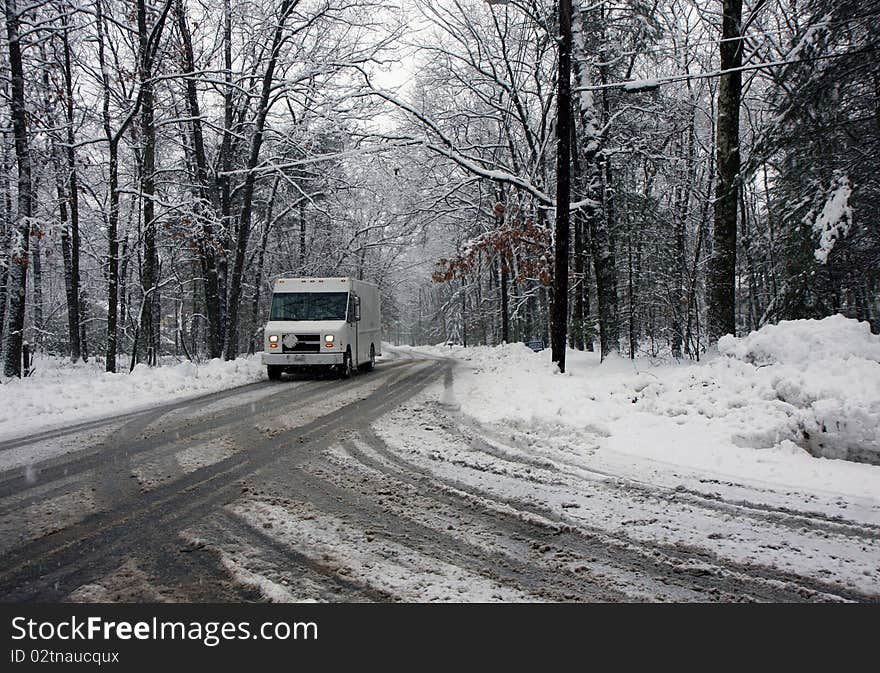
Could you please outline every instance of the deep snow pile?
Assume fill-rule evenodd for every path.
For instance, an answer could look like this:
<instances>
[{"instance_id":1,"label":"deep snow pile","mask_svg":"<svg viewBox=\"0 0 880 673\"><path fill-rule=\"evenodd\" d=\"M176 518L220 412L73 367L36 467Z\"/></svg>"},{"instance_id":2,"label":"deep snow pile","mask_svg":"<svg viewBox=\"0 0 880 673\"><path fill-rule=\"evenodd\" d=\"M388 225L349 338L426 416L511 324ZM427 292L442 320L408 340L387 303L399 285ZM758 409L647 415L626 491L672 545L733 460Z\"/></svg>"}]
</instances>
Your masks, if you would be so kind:
<instances>
[{"instance_id":1,"label":"deep snow pile","mask_svg":"<svg viewBox=\"0 0 880 673\"><path fill-rule=\"evenodd\" d=\"M778 401L795 408L796 436L791 439L818 455L876 462L880 457L880 337L871 333L868 324L837 315L820 320L785 321L777 325L769 325L743 338L724 337L719 343L719 352L755 367L754 376L770 389Z\"/></svg>"},{"instance_id":2,"label":"deep snow pile","mask_svg":"<svg viewBox=\"0 0 880 673\"><path fill-rule=\"evenodd\" d=\"M638 359L610 358L600 365L596 354L568 351L566 375L557 374L548 350L535 354L522 344L471 348L430 347L426 353L452 355L468 366L458 369L452 394L464 413L498 428L506 428L550 449L575 453L591 451L649 459L663 464L782 484L807 485L869 496L880 487L880 468L837 461L818 461L814 455L872 460L880 445L880 337L870 334L867 324L837 316L818 321L804 320L770 325L741 339L723 338L717 354L702 362L656 364Z\"/></svg>"},{"instance_id":3,"label":"deep snow pile","mask_svg":"<svg viewBox=\"0 0 880 673\"><path fill-rule=\"evenodd\" d=\"M56 358L38 358L35 363L35 374L29 378L5 380L0 387L0 438L10 438L112 415L149 408L156 405L223 390L264 378L264 370L257 355L226 362L217 359L198 365L188 361L152 368L139 363L131 373L105 373L100 363L94 362L73 364Z\"/></svg>"}]
</instances>

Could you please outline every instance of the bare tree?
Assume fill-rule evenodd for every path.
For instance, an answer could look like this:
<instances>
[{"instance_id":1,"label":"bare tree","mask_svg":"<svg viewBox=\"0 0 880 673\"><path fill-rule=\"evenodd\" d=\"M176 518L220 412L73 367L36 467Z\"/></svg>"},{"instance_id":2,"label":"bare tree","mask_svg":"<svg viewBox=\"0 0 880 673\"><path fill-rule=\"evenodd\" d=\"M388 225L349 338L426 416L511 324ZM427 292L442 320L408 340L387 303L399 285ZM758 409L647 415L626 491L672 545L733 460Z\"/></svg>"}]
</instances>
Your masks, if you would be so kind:
<instances>
[{"instance_id":1,"label":"bare tree","mask_svg":"<svg viewBox=\"0 0 880 673\"><path fill-rule=\"evenodd\" d=\"M20 37L20 17L15 0L6 0L5 12L11 79L11 91L10 102L18 172L18 195L16 219L17 223L9 258L10 268L7 279L8 308L6 315L6 324L3 331L4 372L6 376L22 376L22 347L24 327L30 222L32 213L31 164L25 97L25 84Z\"/></svg>"}]
</instances>

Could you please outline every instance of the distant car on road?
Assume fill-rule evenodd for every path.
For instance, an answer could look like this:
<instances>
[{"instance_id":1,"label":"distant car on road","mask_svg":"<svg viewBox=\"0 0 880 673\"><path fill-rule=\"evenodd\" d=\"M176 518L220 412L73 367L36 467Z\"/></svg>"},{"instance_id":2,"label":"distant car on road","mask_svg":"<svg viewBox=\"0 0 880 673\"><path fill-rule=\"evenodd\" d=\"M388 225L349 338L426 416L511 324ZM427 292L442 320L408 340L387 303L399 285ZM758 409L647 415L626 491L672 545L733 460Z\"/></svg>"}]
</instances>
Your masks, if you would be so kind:
<instances>
[{"instance_id":1,"label":"distant car on road","mask_svg":"<svg viewBox=\"0 0 880 673\"><path fill-rule=\"evenodd\" d=\"M543 340L533 340L526 342L527 347L528 347L535 352L541 351L545 349L545 345Z\"/></svg>"}]
</instances>

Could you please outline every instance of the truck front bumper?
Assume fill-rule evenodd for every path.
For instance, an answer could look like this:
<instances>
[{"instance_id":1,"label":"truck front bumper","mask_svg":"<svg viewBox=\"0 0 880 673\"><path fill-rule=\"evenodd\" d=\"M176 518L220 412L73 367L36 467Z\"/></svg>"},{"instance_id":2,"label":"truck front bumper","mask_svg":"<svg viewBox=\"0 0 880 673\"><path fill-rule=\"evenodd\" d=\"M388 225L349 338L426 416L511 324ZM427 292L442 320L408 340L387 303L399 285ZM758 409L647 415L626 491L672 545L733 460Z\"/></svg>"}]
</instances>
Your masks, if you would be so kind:
<instances>
[{"instance_id":1,"label":"truck front bumper","mask_svg":"<svg viewBox=\"0 0 880 673\"><path fill-rule=\"evenodd\" d=\"M298 366L306 367L311 366L323 366L342 365L344 354L337 352L332 353L262 353L262 365L268 365L289 366L293 367Z\"/></svg>"}]
</instances>

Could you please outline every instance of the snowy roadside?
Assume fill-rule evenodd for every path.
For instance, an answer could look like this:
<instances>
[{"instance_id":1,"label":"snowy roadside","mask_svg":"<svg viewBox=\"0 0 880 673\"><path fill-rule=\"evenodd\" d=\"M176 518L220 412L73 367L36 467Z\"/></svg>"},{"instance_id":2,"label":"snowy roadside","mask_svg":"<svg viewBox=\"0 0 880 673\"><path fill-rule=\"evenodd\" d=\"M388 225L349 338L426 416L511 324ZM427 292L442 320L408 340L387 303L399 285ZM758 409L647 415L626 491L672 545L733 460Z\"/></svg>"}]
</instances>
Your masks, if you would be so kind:
<instances>
[{"instance_id":1,"label":"snowy roadside","mask_svg":"<svg viewBox=\"0 0 880 673\"><path fill-rule=\"evenodd\" d=\"M403 355L447 356L460 361L451 380L436 385L373 424L376 440L358 449L372 463L425 475L425 483L532 522L537 520L667 564L677 573L722 577L749 596L748 582L799 592L808 600L847 600L848 590L880 597L880 466L832 457L877 452L880 421L880 339L857 322L837 317L819 321L799 321L766 328L739 340L723 339L719 354L701 363L655 363L617 359L600 364L594 354L569 352L567 374L558 375L547 351L534 353L520 343L500 347L399 349ZM606 571L606 579L632 599L643 599L619 568Z\"/></svg>"},{"instance_id":2,"label":"snowy roadside","mask_svg":"<svg viewBox=\"0 0 880 673\"><path fill-rule=\"evenodd\" d=\"M859 511L872 522L880 522L880 466L835 459L847 457L876 462L880 448L880 337L870 334L867 324L836 316L819 321L799 320L768 326L741 339L725 338L719 345L720 354L699 363L654 364L645 360L610 359L599 365L597 354L569 351L567 374L558 375L547 351L533 353L521 343L499 347L402 349L459 359L452 390L444 391L445 402L461 404L461 413L497 436L527 446L536 457L585 463L591 469L674 488L680 485L733 498L755 496L755 492L767 491L765 498L774 505L800 503L829 513L837 495L847 500L847 519Z\"/></svg>"},{"instance_id":3,"label":"snowy roadside","mask_svg":"<svg viewBox=\"0 0 880 673\"><path fill-rule=\"evenodd\" d=\"M196 397L262 380L266 376L258 354L228 362L215 359L198 365L188 361L152 368L139 363L131 373L105 373L100 364L95 362L73 364L56 358L37 358L35 372L30 378L6 380L0 387L0 441L79 423L151 408L157 405Z\"/></svg>"}]
</instances>

